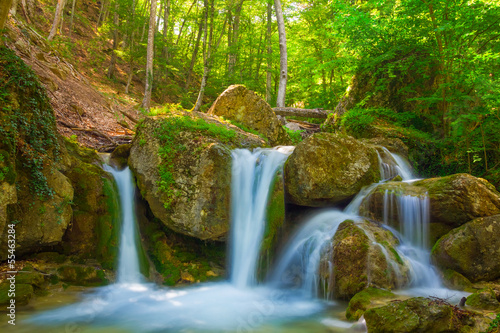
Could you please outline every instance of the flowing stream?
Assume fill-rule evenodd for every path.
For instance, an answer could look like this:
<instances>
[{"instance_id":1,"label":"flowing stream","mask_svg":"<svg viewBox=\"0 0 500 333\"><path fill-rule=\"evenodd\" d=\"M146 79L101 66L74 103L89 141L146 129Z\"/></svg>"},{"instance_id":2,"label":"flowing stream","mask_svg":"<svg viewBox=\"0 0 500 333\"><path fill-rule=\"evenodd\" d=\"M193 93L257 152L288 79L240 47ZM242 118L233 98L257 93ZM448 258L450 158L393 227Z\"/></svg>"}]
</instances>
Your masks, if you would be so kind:
<instances>
[{"instance_id":1,"label":"flowing stream","mask_svg":"<svg viewBox=\"0 0 500 333\"><path fill-rule=\"evenodd\" d=\"M127 169L120 171L108 169L113 175L118 185L121 203L123 222L121 231L117 278L117 282L85 295L80 302L33 316L27 321L45 327L66 328L70 325L87 328L92 332L111 329L126 332L158 332L162 331L205 332L279 332L297 331L294 323L299 321L306 332L324 329L330 327L337 331L349 331L357 324L348 323L331 316L335 302L326 302L317 298L320 289L318 271L322 250L335 234L340 224L347 219L360 221L359 208L362 203L380 183L374 184L362 190L343 211L336 209L329 209L317 214L304 223L289 240L269 275L266 284L257 284L257 265L266 224L266 209L271 188L277 174L292 151L288 148L276 149L257 149L253 152L242 149L233 150L231 221L231 228L229 244L229 275L227 281L201 284L183 288L165 288L146 282L139 270L139 266L134 205L134 187L131 172ZM439 280L430 264L427 240L428 230L429 203L426 197L415 197L388 191L384 195L384 218L386 225L402 242L397 251L411 264L413 289L407 292L411 294L444 296ZM393 177L398 173L405 182L415 178L409 167L399 156L384 151L390 162L381 162L381 171L383 178ZM400 219L398 225L391 225L389 218L395 209Z\"/></svg>"}]
</instances>

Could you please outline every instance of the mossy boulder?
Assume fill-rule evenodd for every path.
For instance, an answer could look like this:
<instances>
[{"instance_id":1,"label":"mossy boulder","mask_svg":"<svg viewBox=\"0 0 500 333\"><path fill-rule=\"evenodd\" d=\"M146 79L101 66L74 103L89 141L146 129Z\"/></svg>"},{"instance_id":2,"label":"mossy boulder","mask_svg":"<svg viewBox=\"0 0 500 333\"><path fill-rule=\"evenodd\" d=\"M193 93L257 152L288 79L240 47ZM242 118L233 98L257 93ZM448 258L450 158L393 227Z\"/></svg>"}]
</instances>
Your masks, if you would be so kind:
<instances>
[{"instance_id":1,"label":"mossy boulder","mask_svg":"<svg viewBox=\"0 0 500 333\"><path fill-rule=\"evenodd\" d=\"M0 232L4 232L7 222L7 205L13 204L17 202L17 192L15 184L10 184L2 181L0 184ZM0 234L5 235L1 233Z\"/></svg>"},{"instance_id":2,"label":"mossy boulder","mask_svg":"<svg viewBox=\"0 0 500 333\"><path fill-rule=\"evenodd\" d=\"M368 309L385 305L389 301L394 300L398 297L395 294L388 290L381 289L370 287L359 292L353 296L349 302L346 312L346 318L349 320L358 320L364 313Z\"/></svg>"},{"instance_id":3,"label":"mossy boulder","mask_svg":"<svg viewBox=\"0 0 500 333\"><path fill-rule=\"evenodd\" d=\"M441 273L441 277L443 284L447 287L451 289L458 290L465 290L467 291L472 290L473 286L469 279L466 278L466 277L459 273L455 271L450 269L446 269Z\"/></svg>"},{"instance_id":4,"label":"mossy boulder","mask_svg":"<svg viewBox=\"0 0 500 333\"><path fill-rule=\"evenodd\" d=\"M125 168L127 166L128 162L128 158L130 154L131 144L122 144L115 148L111 154L110 157L109 163L113 166L120 170Z\"/></svg>"},{"instance_id":5,"label":"mossy boulder","mask_svg":"<svg viewBox=\"0 0 500 333\"><path fill-rule=\"evenodd\" d=\"M341 223L331 243L323 253L320 265L320 278L325 282L327 294L343 299L348 299L364 289L370 287L389 289L399 288L409 284L409 266L399 255L396 249L398 241L391 232L367 220L356 221L348 220Z\"/></svg>"},{"instance_id":6,"label":"mossy boulder","mask_svg":"<svg viewBox=\"0 0 500 333\"><path fill-rule=\"evenodd\" d=\"M263 141L256 136L242 131L235 127L198 114L186 113L173 113L167 116L148 118L140 125L130 151L129 164L137 179L137 184L143 197L148 202L153 214L169 228L177 232L204 240L225 240L229 227L231 175L231 149L242 147L250 148L265 145Z\"/></svg>"},{"instance_id":7,"label":"mossy boulder","mask_svg":"<svg viewBox=\"0 0 500 333\"><path fill-rule=\"evenodd\" d=\"M17 170L17 193L18 201L17 205L10 206L9 215L10 221L18 221L15 228L16 232L16 254L20 255L39 251L51 246L60 245L65 232L72 220L72 202L74 195L74 190L68 178L55 168L55 165L51 164L43 169L42 174L46 181L47 185L53 192L45 197L35 196L30 190L29 171L24 169ZM1 249L2 257L5 258L5 249Z\"/></svg>"},{"instance_id":8,"label":"mossy boulder","mask_svg":"<svg viewBox=\"0 0 500 333\"><path fill-rule=\"evenodd\" d=\"M33 285L27 284L15 283L15 296L14 298L16 302L16 306L28 304L31 299L34 295L34 290ZM9 282L4 282L0 284L0 305L4 310L4 306L10 305L10 300L12 299L9 295L11 288Z\"/></svg>"},{"instance_id":9,"label":"mossy boulder","mask_svg":"<svg viewBox=\"0 0 500 333\"><path fill-rule=\"evenodd\" d=\"M257 131L262 134L267 138L272 146L281 145L291 145L291 139L283 127L269 104L254 92L241 85L232 85L225 90L216 100L208 112L209 114L216 115L243 125Z\"/></svg>"},{"instance_id":10,"label":"mossy boulder","mask_svg":"<svg viewBox=\"0 0 500 333\"><path fill-rule=\"evenodd\" d=\"M86 286L98 286L107 284L109 282L106 277L105 273L101 268L92 266L76 265L63 265L57 269L57 274L60 281L73 285Z\"/></svg>"},{"instance_id":11,"label":"mossy boulder","mask_svg":"<svg viewBox=\"0 0 500 333\"><path fill-rule=\"evenodd\" d=\"M70 180L74 188L73 213L73 219L71 227L65 233L62 246L64 253L68 255L74 255L83 259L94 258L98 260L104 268L111 269L115 267L119 243L119 233L120 211L118 199L118 192L112 175L101 168L101 160L95 151L84 147L79 147L77 143L66 140L65 144L69 158L68 167L65 173Z\"/></svg>"},{"instance_id":12,"label":"mossy boulder","mask_svg":"<svg viewBox=\"0 0 500 333\"><path fill-rule=\"evenodd\" d=\"M500 215L474 219L460 227L453 230L438 240L432 250L432 259L437 266L442 269L451 269L461 274L473 282L482 281L491 281L500 278L500 243Z\"/></svg>"},{"instance_id":13,"label":"mossy boulder","mask_svg":"<svg viewBox=\"0 0 500 333\"><path fill-rule=\"evenodd\" d=\"M225 263L225 244L218 242L201 241L195 238L179 234L167 229L162 222L154 218L149 218L141 214L139 220L139 224L143 240L143 244L147 255L154 267L157 274L156 281L164 285L171 286L179 284L185 284L223 279L225 274L223 266Z\"/></svg>"},{"instance_id":14,"label":"mossy boulder","mask_svg":"<svg viewBox=\"0 0 500 333\"><path fill-rule=\"evenodd\" d=\"M475 218L500 214L500 194L491 183L484 179L475 177L471 175L462 173L439 178L433 178L417 181L412 185L424 188L428 193L430 200L431 218L433 222L439 222L452 227L457 227Z\"/></svg>"},{"instance_id":15,"label":"mossy boulder","mask_svg":"<svg viewBox=\"0 0 500 333\"><path fill-rule=\"evenodd\" d=\"M275 178L270 190L267 207L266 208L266 227L261 247L261 252L259 258L259 277L264 278L269 269L275 260L275 256L278 251L281 244L282 235L285 219L285 206L284 183L284 176L282 171L279 171Z\"/></svg>"},{"instance_id":16,"label":"mossy boulder","mask_svg":"<svg viewBox=\"0 0 500 333\"><path fill-rule=\"evenodd\" d=\"M374 138L366 139L362 139L361 141L368 144L379 146L387 148L390 152L395 153L408 159L408 147L401 139L397 138L376 137Z\"/></svg>"},{"instance_id":17,"label":"mossy boulder","mask_svg":"<svg viewBox=\"0 0 500 333\"><path fill-rule=\"evenodd\" d=\"M397 227L401 218L395 206L388 211L384 209L384 202L386 194L392 195L396 200L403 195L412 196L422 198L428 197L430 217L429 234L431 246L441 237L455 228L475 218L500 214L500 195L490 183L483 179L466 174L456 174L450 176L420 180L412 183L400 182L387 182L376 187L369 196L365 199L360 208L361 214L377 221L384 221L384 212L390 213L385 217L388 224Z\"/></svg>"},{"instance_id":18,"label":"mossy boulder","mask_svg":"<svg viewBox=\"0 0 500 333\"><path fill-rule=\"evenodd\" d=\"M491 311L500 312L500 303L496 296L494 291L489 288L485 288L474 293L468 296L465 304L474 308L474 309L485 310Z\"/></svg>"},{"instance_id":19,"label":"mossy boulder","mask_svg":"<svg viewBox=\"0 0 500 333\"><path fill-rule=\"evenodd\" d=\"M375 149L353 138L348 136L325 133L317 133L298 144L285 165L285 186L287 198L290 202L298 205L315 207L328 206L349 201L365 186L380 180L379 163Z\"/></svg>"},{"instance_id":20,"label":"mossy boulder","mask_svg":"<svg viewBox=\"0 0 500 333\"><path fill-rule=\"evenodd\" d=\"M368 332L379 333L412 333L422 332L430 333L453 332L462 333L482 330L477 325L473 314L450 305L441 300L433 300L421 297L417 297L402 301L396 301L382 307L373 308L368 310L364 313Z\"/></svg>"}]
</instances>

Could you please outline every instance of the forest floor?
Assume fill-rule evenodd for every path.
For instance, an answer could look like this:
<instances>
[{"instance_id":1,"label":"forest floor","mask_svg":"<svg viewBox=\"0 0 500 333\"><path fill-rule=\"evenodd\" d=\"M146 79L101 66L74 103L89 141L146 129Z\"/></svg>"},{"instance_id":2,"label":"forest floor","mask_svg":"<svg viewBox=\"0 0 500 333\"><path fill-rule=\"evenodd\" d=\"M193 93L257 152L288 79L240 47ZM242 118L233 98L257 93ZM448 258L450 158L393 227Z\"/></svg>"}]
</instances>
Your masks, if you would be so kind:
<instances>
[{"instance_id":1,"label":"forest floor","mask_svg":"<svg viewBox=\"0 0 500 333\"><path fill-rule=\"evenodd\" d=\"M127 64L122 61L117 62L115 78L110 79L106 75L112 44L112 40L106 40L95 43L97 39L104 38L96 33L95 26L99 12L98 4L94 1L84 0L82 5L86 7L86 17L75 17L73 32L69 38L69 24L67 18L64 22L61 36L56 37L54 41L48 42L46 38L51 27L53 16L53 4L45 4L46 0L40 0L30 15L25 15L19 7L17 17L8 19L5 43L33 69L46 89L56 116L58 130L63 136L77 138L79 143L100 151L110 151L119 144L130 142L134 133L134 126L143 115L139 108L144 88L143 83L137 79L133 80L129 94L124 93L127 77ZM102 49L102 45L108 45L110 49Z\"/></svg>"}]
</instances>

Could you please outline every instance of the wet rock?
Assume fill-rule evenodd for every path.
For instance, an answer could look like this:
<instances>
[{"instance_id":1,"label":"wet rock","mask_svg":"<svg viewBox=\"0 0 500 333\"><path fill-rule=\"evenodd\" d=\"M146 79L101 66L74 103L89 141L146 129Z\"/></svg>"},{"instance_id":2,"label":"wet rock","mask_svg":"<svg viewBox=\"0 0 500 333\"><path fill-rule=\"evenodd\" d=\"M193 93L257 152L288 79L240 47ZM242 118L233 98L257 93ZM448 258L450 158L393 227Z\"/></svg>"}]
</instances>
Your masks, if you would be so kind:
<instances>
[{"instance_id":1,"label":"wet rock","mask_svg":"<svg viewBox=\"0 0 500 333\"><path fill-rule=\"evenodd\" d=\"M15 283L15 296L11 297L9 296L11 288L9 282L4 282L0 284L0 306L4 307L10 304L10 300L13 298L15 301L16 306L28 304L30 300L34 295L34 290L31 284L27 284Z\"/></svg>"},{"instance_id":2,"label":"wet rock","mask_svg":"<svg viewBox=\"0 0 500 333\"><path fill-rule=\"evenodd\" d=\"M431 246L441 237L455 228L475 218L500 214L500 195L490 183L483 179L466 174L456 174L450 176L420 180L412 183L396 182L389 182L379 185L364 201L360 209L361 215L380 221L384 221L384 212L388 212L387 219L389 225L399 226L400 217L396 206L389 210L384 210L385 195L394 196L394 205L402 194L421 198L429 197L430 223L429 229Z\"/></svg>"},{"instance_id":3,"label":"wet rock","mask_svg":"<svg viewBox=\"0 0 500 333\"><path fill-rule=\"evenodd\" d=\"M393 153L398 154L408 159L408 148L404 142L400 138L396 138L376 137L374 138L361 140L361 141L372 145L385 147L386 148Z\"/></svg>"},{"instance_id":4,"label":"wet rock","mask_svg":"<svg viewBox=\"0 0 500 333\"><path fill-rule=\"evenodd\" d=\"M391 300L395 300L397 297L396 295L388 290L381 289L370 287L359 292L353 296L349 302L348 307L346 311L346 318L349 320L357 320L363 315L365 311L371 308L378 307L386 303Z\"/></svg>"},{"instance_id":5,"label":"wet rock","mask_svg":"<svg viewBox=\"0 0 500 333\"><path fill-rule=\"evenodd\" d=\"M439 240L432 249L432 259L439 268L444 269L451 269L461 274L473 282L480 281L491 281L500 278L500 246L500 215L497 215L488 217L478 218L471 221L458 228L454 229Z\"/></svg>"},{"instance_id":6,"label":"wet rock","mask_svg":"<svg viewBox=\"0 0 500 333\"><path fill-rule=\"evenodd\" d=\"M484 328L475 321L475 317L472 313L459 309L448 304L441 300L433 300L421 297L417 297L402 301L395 301L388 305L381 307L369 309L364 314L368 332L379 333L399 333L404 332L409 333L424 332L428 333L455 332L460 333L464 332L479 331Z\"/></svg>"},{"instance_id":7,"label":"wet rock","mask_svg":"<svg viewBox=\"0 0 500 333\"><path fill-rule=\"evenodd\" d=\"M65 265L58 268L57 271L60 281L62 281L73 285L88 286L97 286L104 285L108 283L108 281L103 270L97 267L76 265Z\"/></svg>"},{"instance_id":8,"label":"wet rock","mask_svg":"<svg viewBox=\"0 0 500 333\"><path fill-rule=\"evenodd\" d=\"M487 288L478 291L468 296L465 304L472 307L476 309L492 311L499 312L500 310L500 303L497 298L493 290L489 288Z\"/></svg>"},{"instance_id":9,"label":"wet rock","mask_svg":"<svg viewBox=\"0 0 500 333\"><path fill-rule=\"evenodd\" d=\"M132 146L131 144L124 144L117 147L116 147L114 151L111 153L109 163L113 166L120 170L125 168L126 167L127 167L128 162L128 158L130 154L130 150Z\"/></svg>"},{"instance_id":10,"label":"wet rock","mask_svg":"<svg viewBox=\"0 0 500 333\"><path fill-rule=\"evenodd\" d=\"M291 145L291 140L272 109L269 104L256 94L245 87L241 85L232 85L225 90L217 99L207 113L222 117L241 124L259 132L269 139L269 143L273 146L280 145Z\"/></svg>"},{"instance_id":11,"label":"wet rock","mask_svg":"<svg viewBox=\"0 0 500 333\"><path fill-rule=\"evenodd\" d=\"M380 177L379 165L376 150L351 137L326 133L317 133L298 144L285 166L285 186L287 198L290 202L298 205L315 207L328 206L349 201L353 197L360 191L362 187L378 181Z\"/></svg>"},{"instance_id":12,"label":"wet rock","mask_svg":"<svg viewBox=\"0 0 500 333\"><path fill-rule=\"evenodd\" d=\"M390 232L366 220L356 222L348 220L341 223L329 247L322 255L320 267L320 276L327 286L327 294L337 298L348 299L364 289L370 287L393 289L403 287L409 283L409 266L399 255L395 248L398 244L398 240Z\"/></svg>"}]
</instances>

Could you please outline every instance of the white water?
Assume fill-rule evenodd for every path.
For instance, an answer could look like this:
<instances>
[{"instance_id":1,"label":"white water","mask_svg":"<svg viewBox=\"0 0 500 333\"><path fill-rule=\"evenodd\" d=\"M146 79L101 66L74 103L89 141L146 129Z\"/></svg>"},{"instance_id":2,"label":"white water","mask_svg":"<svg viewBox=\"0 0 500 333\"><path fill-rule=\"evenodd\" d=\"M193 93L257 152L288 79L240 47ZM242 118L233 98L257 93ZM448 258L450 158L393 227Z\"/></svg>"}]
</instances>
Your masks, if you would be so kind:
<instances>
[{"instance_id":1,"label":"white water","mask_svg":"<svg viewBox=\"0 0 500 333\"><path fill-rule=\"evenodd\" d=\"M230 266L231 270L230 277L231 283L240 288L256 285L256 272L261 244L266 224L265 215L271 186L278 170L289 156L277 150L261 149L256 149L253 153L244 149L237 149L232 152L233 161L232 172L232 206Z\"/></svg>"},{"instance_id":2,"label":"white water","mask_svg":"<svg viewBox=\"0 0 500 333\"><path fill-rule=\"evenodd\" d=\"M134 204L134 197L135 189L133 184L131 171L127 168L121 171L118 171L106 165L104 169L112 174L116 182L120 195L121 218L122 219L119 250L119 254L117 276L117 283L138 283L142 281L142 276L140 273L136 232L136 226Z\"/></svg>"},{"instance_id":3,"label":"white water","mask_svg":"<svg viewBox=\"0 0 500 333\"><path fill-rule=\"evenodd\" d=\"M287 321L308 318L322 311L325 305L322 301L307 299L295 291L277 289L271 286L255 286L255 273L260 244L264 228L264 215L269 189L277 170L281 167L289 153L289 149L282 148L276 151L260 150L252 154L248 151L240 150L234 152L233 200L245 200L233 204L232 228L237 230L231 233L231 242L234 253L231 257L231 269L230 280L226 282L201 284L185 288L163 288L150 283L145 283L143 278L137 278L139 271L137 252L133 253L135 235L134 218L125 218L123 222L132 226L123 225L117 283L97 289L93 293L85 295L81 302L33 316L29 321L33 323L59 327L63 325L79 328L80 325L99 329L118 328L133 332L156 332L163 331L184 332L205 331L216 332L227 331L250 332L264 325L278 326ZM124 215L133 215L133 186L129 178L124 176L129 181L128 185L119 187ZM122 182L121 173L113 171L118 183ZM131 195L123 195L122 191L129 191ZM235 249L241 245L242 249Z\"/></svg>"}]
</instances>

